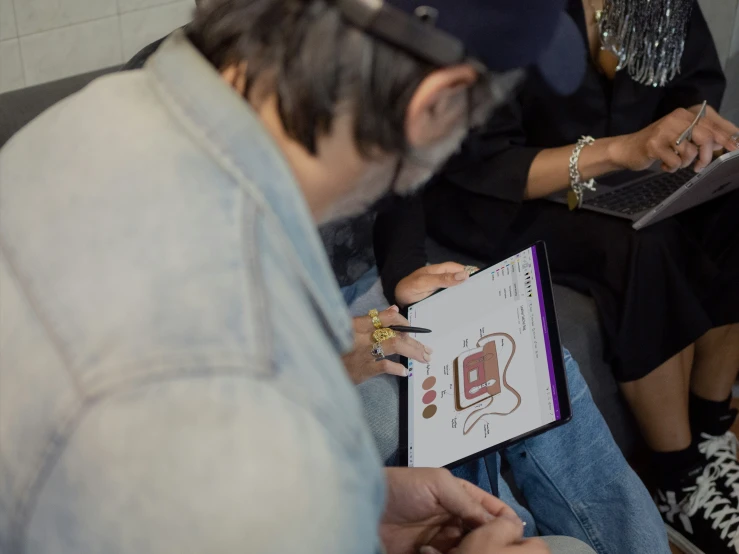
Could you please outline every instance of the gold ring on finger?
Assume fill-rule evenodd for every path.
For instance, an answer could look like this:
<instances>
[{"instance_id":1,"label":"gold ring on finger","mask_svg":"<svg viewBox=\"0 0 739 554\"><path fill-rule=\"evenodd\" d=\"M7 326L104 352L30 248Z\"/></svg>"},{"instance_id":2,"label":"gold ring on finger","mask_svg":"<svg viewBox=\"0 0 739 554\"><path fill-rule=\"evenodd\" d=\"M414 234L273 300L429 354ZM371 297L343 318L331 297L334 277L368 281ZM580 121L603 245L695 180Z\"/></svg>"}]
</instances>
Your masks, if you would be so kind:
<instances>
[{"instance_id":1,"label":"gold ring on finger","mask_svg":"<svg viewBox=\"0 0 739 554\"><path fill-rule=\"evenodd\" d=\"M383 326L379 318L379 314L377 310L376 309L373 309L369 310L368 314L371 318L373 326L377 329L381 329Z\"/></svg>"},{"instance_id":2,"label":"gold ring on finger","mask_svg":"<svg viewBox=\"0 0 739 554\"><path fill-rule=\"evenodd\" d=\"M393 338L397 336L396 332L394 330L387 328L381 328L374 331L372 335L374 341L380 343Z\"/></svg>"}]
</instances>

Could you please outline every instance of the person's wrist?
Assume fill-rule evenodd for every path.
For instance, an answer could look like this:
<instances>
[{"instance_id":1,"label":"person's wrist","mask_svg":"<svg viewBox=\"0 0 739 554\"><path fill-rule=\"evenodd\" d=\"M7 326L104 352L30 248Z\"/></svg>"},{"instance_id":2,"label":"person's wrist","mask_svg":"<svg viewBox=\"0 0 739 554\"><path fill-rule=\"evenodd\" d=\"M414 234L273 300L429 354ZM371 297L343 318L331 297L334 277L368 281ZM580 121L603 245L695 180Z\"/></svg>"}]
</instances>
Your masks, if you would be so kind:
<instances>
[{"instance_id":1,"label":"person's wrist","mask_svg":"<svg viewBox=\"0 0 739 554\"><path fill-rule=\"evenodd\" d=\"M626 162L626 146L628 139L628 135L624 135L620 136L612 137L610 139L606 139L605 151L607 162L612 166L613 170L625 169L629 166Z\"/></svg>"}]
</instances>

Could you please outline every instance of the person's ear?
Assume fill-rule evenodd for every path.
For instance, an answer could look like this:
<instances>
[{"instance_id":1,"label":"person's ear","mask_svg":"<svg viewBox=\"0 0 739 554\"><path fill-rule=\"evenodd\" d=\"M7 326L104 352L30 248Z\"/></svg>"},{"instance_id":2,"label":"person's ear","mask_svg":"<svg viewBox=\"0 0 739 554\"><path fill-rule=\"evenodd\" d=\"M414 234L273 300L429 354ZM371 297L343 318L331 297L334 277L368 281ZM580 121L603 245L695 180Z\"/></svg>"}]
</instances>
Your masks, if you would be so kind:
<instances>
[{"instance_id":1,"label":"person's ear","mask_svg":"<svg viewBox=\"0 0 739 554\"><path fill-rule=\"evenodd\" d=\"M467 116L467 89L475 83L478 77L476 70L470 65L464 64L441 69L432 72L419 85L410 101L406 114L405 124L407 140L412 147L422 147L434 143L444 137Z\"/></svg>"}]
</instances>

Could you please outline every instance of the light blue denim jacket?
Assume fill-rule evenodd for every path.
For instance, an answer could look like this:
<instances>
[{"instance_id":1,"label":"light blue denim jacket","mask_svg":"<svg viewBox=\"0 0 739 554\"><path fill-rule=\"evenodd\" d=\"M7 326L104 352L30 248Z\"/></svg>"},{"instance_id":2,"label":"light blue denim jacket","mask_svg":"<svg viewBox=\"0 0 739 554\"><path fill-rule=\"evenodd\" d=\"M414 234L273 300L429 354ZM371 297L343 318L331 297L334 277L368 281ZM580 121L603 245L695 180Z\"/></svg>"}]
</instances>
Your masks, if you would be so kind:
<instances>
[{"instance_id":1,"label":"light blue denim jacket","mask_svg":"<svg viewBox=\"0 0 739 554\"><path fill-rule=\"evenodd\" d=\"M353 345L352 325L308 210L288 166L248 105L220 77L180 33L172 37L144 70L102 78L42 115L13 138L0 153L0 550L3 554L294 553L348 554L375 551L384 492L380 460L362 416L361 405L338 356Z\"/></svg>"}]
</instances>

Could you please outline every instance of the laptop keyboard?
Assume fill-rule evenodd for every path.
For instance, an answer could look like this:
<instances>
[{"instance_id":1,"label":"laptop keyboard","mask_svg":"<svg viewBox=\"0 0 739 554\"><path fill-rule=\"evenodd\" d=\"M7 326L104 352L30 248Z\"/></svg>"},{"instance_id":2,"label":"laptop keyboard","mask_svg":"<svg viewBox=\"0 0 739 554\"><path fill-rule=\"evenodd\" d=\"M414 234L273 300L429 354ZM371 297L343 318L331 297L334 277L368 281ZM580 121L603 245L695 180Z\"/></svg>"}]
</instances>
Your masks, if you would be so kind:
<instances>
[{"instance_id":1,"label":"laptop keyboard","mask_svg":"<svg viewBox=\"0 0 739 554\"><path fill-rule=\"evenodd\" d=\"M665 173L653 179L626 186L614 191L589 199L585 198L584 205L612 211L631 216L653 208L677 190L695 176L695 172L690 168L684 168L672 174Z\"/></svg>"}]
</instances>

